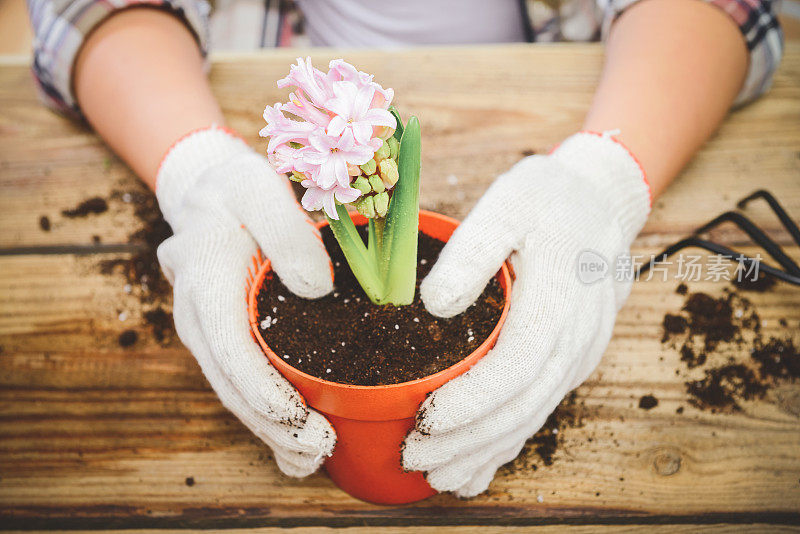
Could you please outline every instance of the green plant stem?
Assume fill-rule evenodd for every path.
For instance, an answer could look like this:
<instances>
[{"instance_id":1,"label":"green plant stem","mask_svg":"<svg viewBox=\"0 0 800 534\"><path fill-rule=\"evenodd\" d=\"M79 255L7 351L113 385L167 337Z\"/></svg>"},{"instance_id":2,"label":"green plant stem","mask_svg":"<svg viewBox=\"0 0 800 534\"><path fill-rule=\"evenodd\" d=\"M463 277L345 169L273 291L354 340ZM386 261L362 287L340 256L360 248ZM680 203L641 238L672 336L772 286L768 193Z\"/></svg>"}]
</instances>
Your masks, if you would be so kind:
<instances>
[{"instance_id":1,"label":"green plant stem","mask_svg":"<svg viewBox=\"0 0 800 534\"><path fill-rule=\"evenodd\" d=\"M353 222L344 206L336 205L338 220L328 217L329 226L339 244L352 271L362 288L373 303L378 304L382 303L385 290L383 279L378 268L375 254L367 249Z\"/></svg>"}]
</instances>

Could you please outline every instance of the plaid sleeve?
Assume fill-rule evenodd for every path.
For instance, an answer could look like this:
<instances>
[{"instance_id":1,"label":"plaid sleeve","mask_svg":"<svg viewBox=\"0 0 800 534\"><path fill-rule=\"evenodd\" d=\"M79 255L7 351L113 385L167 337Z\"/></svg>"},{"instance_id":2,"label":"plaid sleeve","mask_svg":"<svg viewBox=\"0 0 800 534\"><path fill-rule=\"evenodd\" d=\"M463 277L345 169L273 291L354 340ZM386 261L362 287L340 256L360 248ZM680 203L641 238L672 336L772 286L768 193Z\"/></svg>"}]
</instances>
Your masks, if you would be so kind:
<instances>
[{"instance_id":1,"label":"plaid sleeve","mask_svg":"<svg viewBox=\"0 0 800 534\"><path fill-rule=\"evenodd\" d=\"M116 11L135 6L149 6L172 12L181 18L194 34L205 58L207 47L208 14L209 7L205 0L27 0L28 9L34 32L33 74L38 86L40 96L47 105L65 114L76 117L81 116L72 88L72 67L77 54L86 36L105 19Z\"/></svg>"},{"instance_id":2,"label":"plaid sleeve","mask_svg":"<svg viewBox=\"0 0 800 534\"><path fill-rule=\"evenodd\" d=\"M728 14L739 27L744 37L750 55L748 72L742 89L734 102L734 107L756 99L770 88L773 76L780 62L784 49L783 34L777 19L780 4L780 0L704 0ZM600 5L605 5L603 28L603 36L606 36L614 19L626 9L640 0L602 0Z\"/></svg>"}]
</instances>

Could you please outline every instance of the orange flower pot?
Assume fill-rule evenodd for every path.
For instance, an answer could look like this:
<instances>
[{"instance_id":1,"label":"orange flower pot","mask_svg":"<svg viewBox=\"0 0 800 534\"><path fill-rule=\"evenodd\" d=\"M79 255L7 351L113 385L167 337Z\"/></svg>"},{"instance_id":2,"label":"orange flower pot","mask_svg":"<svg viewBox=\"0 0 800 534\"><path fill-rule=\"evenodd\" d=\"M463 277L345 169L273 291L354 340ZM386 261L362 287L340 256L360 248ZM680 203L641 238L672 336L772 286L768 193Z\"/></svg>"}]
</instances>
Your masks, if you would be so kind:
<instances>
[{"instance_id":1,"label":"orange flower pot","mask_svg":"<svg viewBox=\"0 0 800 534\"><path fill-rule=\"evenodd\" d=\"M325 467L331 479L342 489L356 498L379 504L404 504L427 498L437 493L425 480L421 472L405 472L401 464L401 448L404 438L413 427L417 410L428 394L453 378L465 372L492 348L498 337L509 308L511 277L508 266L504 264L496 276L507 297L500 319L488 338L470 355L458 363L438 373L409 382L378 386L363 386L331 382L304 373L289 365L272 351L259 332L256 299L265 277L271 268L267 259L259 263L248 293L248 308L252 332L269 360L297 389L304 397L308 405L320 412L330 421L337 433L337 442L333 454L325 461ZM458 221L436 213L420 210L419 231L429 236L446 242L458 225ZM366 225L366 218L356 213L350 213L355 225ZM324 221L316 224L320 228L328 224Z\"/></svg>"}]
</instances>

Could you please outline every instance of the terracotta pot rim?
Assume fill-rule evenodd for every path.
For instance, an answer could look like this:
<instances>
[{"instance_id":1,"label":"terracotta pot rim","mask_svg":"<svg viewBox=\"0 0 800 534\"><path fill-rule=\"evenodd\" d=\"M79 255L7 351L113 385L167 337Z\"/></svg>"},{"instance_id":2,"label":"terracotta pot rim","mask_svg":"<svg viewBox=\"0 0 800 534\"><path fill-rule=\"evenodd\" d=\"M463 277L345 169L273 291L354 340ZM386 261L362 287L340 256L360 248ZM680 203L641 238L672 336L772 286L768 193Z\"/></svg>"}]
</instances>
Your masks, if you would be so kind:
<instances>
[{"instance_id":1,"label":"terracotta pot rim","mask_svg":"<svg viewBox=\"0 0 800 534\"><path fill-rule=\"evenodd\" d=\"M492 348L506 319L510 305L510 293L513 278L508 263L504 262L497 274L504 282L505 289L504 293L505 301L501 315L496 325L483 342L470 354L458 362L436 373L413 380L392 384L370 386L340 383L322 379L306 373L286 363L274 353L262 336L258 324L258 311L256 301L257 297L266 275L271 269L270 261L261 257L259 251L259 256L253 258L256 269L251 278L247 293L248 312L252 333L260 346L270 360L279 370L283 367L288 367L296 374L310 381L330 388L343 389L353 391L370 391L406 388L426 382L435 380L439 377L446 374L453 375L454 370L463 366L471 367L475 363ZM443 220L458 226L459 221L451 217L427 210L420 210L420 216ZM365 219L359 214L350 212L356 225L361 225L360 219ZM325 220L315 223L317 230L329 224Z\"/></svg>"}]
</instances>

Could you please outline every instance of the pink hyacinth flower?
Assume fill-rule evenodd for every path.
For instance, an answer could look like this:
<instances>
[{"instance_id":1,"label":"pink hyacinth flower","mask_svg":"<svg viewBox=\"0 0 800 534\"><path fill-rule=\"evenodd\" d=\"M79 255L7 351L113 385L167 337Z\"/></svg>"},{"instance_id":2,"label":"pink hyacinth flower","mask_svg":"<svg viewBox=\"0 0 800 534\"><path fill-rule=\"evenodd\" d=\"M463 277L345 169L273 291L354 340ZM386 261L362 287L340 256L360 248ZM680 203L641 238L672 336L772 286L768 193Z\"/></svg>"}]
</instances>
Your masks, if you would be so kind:
<instances>
[{"instance_id":1,"label":"pink hyacinth flower","mask_svg":"<svg viewBox=\"0 0 800 534\"><path fill-rule=\"evenodd\" d=\"M331 189L326 190L318 187L316 183L311 180L302 180L301 185L307 189L302 198L301 203L304 209L308 211L316 211L323 208L325 212L331 219L339 220L336 208L336 201L345 204L355 201L361 194L359 190L348 186L344 187L337 185Z\"/></svg>"},{"instance_id":2,"label":"pink hyacinth flower","mask_svg":"<svg viewBox=\"0 0 800 534\"><path fill-rule=\"evenodd\" d=\"M325 107L335 115L327 126L327 134L331 136L337 136L348 130L351 131L356 142L363 145L367 145L373 136L385 129L392 129L396 127L396 120L389 111L381 108L371 108L376 89L370 84L359 87L350 81L340 81L333 84L333 90L335 97L328 100Z\"/></svg>"},{"instance_id":3,"label":"pink hyacinth flower","mask_svg":"<svg viewBox=\"0 0 800 534\"><path fill-rule=\"evenodd\" d=\"M330 78L320 71L312 66L310 56L305 59L297 58L297 65L291 65L289 75L277 82L277 87L282 88L289 86L295 86L311 99L314 105L322 108L329 98L333 97Z\"/></svg>"},{"instance_id":4,"label":"pink hyacinth flower","mask_svg":"<svg viewBox=\"0 0 800 534\"><path fill-rule=\"evenodd\" d=\"M313 67L310 58L297 58L297 64L291 66L289 74L278 82L278 87L296 87L285 104L278 103L263 110L267 125L259 134L270 138L267 149L268 159L278 172L304 174L306 178L301 183L307 190L302 199L302 206L309 211L324 209L327 215L336 220L336 203L350 203L361 197L361 192L350 185L352 178L361 174L359 166L369 161L396 127L395 117L387 110L393 97L393 91L382 87L373 81L373 77L340 59L331 61L328 74Z\"/></svg>"},{"instance_id":5,"label":"pink hyacinth flower","mask_svg":"<svg viewBox=\"0 0 800 534\"><path fill-rule=\"evenodd\" d=\"M331 119L330 115L317 107L304 96L300 90L289 95L289 101L285 104L281 106L281 110L285 112L290 113L318 126L325 128L329 123Z\"/></svg>"},{"instance_id":6,"label":"pink hyacinth flower","mask_svg":"<svg viewBox=\"0 0 800 534\"><path fill-rule=\"evenodd\" d=\"M268 155L268 160L275 168L276 172L283 173L290 173L294 171L301 173L313 172L317 170L317 166L308 163L302 154L309 149L305 148L298 149L292 148L287 145L279 145L274 152Z\"/></svg>"},{"instance_id":7,"label":"pink hyacinth flower","mask_svg":"<svg viewBox=\"0 0 800 534\"><path fill-rule=\"evenodd\" d=\"M336 184L342 187L349 187L350 181L347 164L361 165L373 158L375 151L381 146L373 142L383 143L379 140L371 140L371 145L358 145L355 141L351 130L344 130L340 136L332 136L316 131L309 136L310 145L303 155L305 161L318 167L317 172L312 173L313 180L322 189L330 189Z\"/></svg>"},{"instance_id":8,"label":"pink hyacinth flower","mask_svg":"<svg viewBox=\"0 0 800 534\"><path fill-rule=\"evenodd\" d=\"M267 152L271 153L275 151L277 147L289 142L297 142L307 145L309 142L309 135L317 129L314 124L306 122L295 121L288 118L281 112L281 104L275 104L273 107L267 106L264 111L263 116L268 125L261 129L259 133L262 137L269 137Z\"/></svg>"},{"instance_id":9,"label":"pink hyacinth flower","mask_svg":"<svg viewBox=\"0 0 800 534\"><path fill-rule=\"evenodd\" d=\"M387 109L393 99L394 93L391 88L384 89L383 87L373 81L373 76L358 70L352 65L346 62L342 59L335 59L330 61L329 66L329 77L336 81L348 81L354 83L360 88L364 86L371 86L376 90L370 107Z\"/></svg>"}]
</instances>

